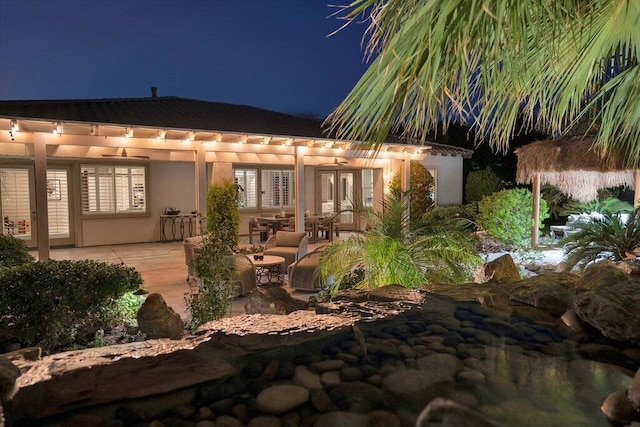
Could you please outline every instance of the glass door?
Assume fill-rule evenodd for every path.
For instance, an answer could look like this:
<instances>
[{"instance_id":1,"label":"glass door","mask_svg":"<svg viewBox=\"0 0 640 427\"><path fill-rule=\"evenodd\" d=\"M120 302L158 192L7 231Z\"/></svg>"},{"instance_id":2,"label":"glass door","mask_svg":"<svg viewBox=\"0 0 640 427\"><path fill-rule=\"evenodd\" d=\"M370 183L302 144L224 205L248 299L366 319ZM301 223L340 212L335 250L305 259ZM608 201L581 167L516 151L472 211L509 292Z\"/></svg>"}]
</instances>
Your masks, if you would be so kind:
<instances>
[{"instance_id":1,"label":"glass door","mask_svg":"<svg viewBox=\"0 0 640 427\"><path fill-rule=\"evenodd\" d=\"M331 216L340 211L342 212L339 216L340 230L352 230L356 229L356 218L352 211L344 211L352 209L354 198L357 195L354 193L356 172L352 170L336 170L332 171L319 171L319 186L320 196L318 199L320 204L319 209L321 216Z\"/></svg>"},{"instance_id":2,"label":"glass door","mask_svg":"<svg viewBox=\"0 0 640 427\"><path fill-rule=\"evenodd\" d=\"M35 221L33 221L35 214L35 200L33 188L34 186L34 177L33 168L29 166L23 167L0 168L0 208L2 219L2 234L7 235L12 235L17 238L24 240L28 247L36 247Z\"/></svg>"},{"instance_id":3,"label":"glass door","mask_svg":"<svg viewBox=\"0 0 640 427\"><path fill-rule=\"evenodd\" d=\"M37 234L35 204L35 196L34 171L32 166L0 168L0 211L2 219L2 234L9 234L24 240L27 245L32 248L37 246ZM47 170L47 197L50 246L70 245L74 243L71 224L70 209L69 170L65 168L55 169L51 168Z\"/></svg>"}]
</instances>

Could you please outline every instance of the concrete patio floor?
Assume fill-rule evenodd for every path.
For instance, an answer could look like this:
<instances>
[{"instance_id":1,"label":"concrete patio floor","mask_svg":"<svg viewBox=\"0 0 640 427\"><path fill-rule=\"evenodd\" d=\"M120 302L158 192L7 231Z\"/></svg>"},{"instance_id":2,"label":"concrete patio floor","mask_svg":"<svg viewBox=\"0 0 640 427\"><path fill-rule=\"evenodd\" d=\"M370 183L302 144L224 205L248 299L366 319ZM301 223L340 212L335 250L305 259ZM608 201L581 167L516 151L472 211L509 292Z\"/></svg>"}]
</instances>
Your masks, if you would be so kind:
<instances>
[{"instance_id":1,"label":"concrete patio floor","mask_svg":"<svg viewBox=\"0 0 640 427\"><path fill-rule=\"evenodd\" d=\"M77 248L53 248L50 252L50 258L56 260L81 260L86 259L117 264L123 264L128 267L133 267L142 275L144 282L144 288L151 293L158 293L162 295L167 303L186 321L189 317L185 301L185 296L190 290L187 280L187 270L182 242L168 242L166 243L147 243L111 245ZM233 299L231 315L245 314L244 305L247 297L237 297ZM285 283L284 287L293 297L303 300L307 300L316 293L292 289ZM327 242L323 243L309 244L310 251ZM37 259L37 250L30 253Z\"/></svg>"}]
</instances>

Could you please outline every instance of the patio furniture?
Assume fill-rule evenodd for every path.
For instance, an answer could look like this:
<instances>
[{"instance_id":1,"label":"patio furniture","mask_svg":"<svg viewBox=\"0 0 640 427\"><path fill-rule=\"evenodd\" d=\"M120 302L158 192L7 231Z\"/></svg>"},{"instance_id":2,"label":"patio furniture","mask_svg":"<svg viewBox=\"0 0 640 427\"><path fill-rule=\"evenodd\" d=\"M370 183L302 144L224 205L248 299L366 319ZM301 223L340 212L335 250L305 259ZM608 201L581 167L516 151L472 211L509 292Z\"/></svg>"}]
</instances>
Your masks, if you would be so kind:
<instances>
[{"instance_id":1,"label":"patio furniture","mask_svg":"<svg viewBox=\"0 0 640 427\"><path fill-rule=\"evenodd\" d=\"M224 258L235 265L235 270L233 280L236 289L232 296L240 296L245 295L256 288L256 269L251 259L246 255L240 254L236 254L229 250L229 254ZM188 237L183 242L185 256L185 261L187 265L188 273L187 282L192 278L197 282L199 281L195 268L194 263L198 255L202 249L202 236Z\"/></svg>"},{"instance_id":2,"label":"patio furniture","mask_svg":"<svg viewBox=\"0 0 640 427\"><path fill-rule=\"evenodd\" d=\"M290 217L289 217L287 222L282 224L282 230L285 231L295 231L295 218L296 217L292 216Z\"/></svg>"},{"instance_id":3,"label":"patio furniture","mask_svg":"<svg viewBox=\"0 0 640 427\"><path fill-rule=\"evenodd\" d=\"M291 288L312 291L316 291L325 287L329 283L322 280L319 270L320 263L326 247L325 245L303 256L288 267L288 283Z\"/></svg>"},{"instance_id":4,"label":"patio furniture","mask_svg":"<svg viewBox=\"0 0 640 427\"><path fill-rule=\"evenodd\" d=\"M269 237L265 245L263 253L266 255L273 255L285 257L285 267L287 267L308 252L308 238L305 232L297 232L279 231L273 236Z\"/></svg>"},{"instance_id":5,"label":"patio furniture","mask_svg":"<svg viewBox=\"0 0 640 427\"><path fill-rule=\"evenodd\" d=\"M305 218L305 232L307 232L310 237L311 243L316 243L317 239L318 230L318 226L319 220L317 216L309 216Z\"/></svg>"},{"instance_id":6,"label":"patio furniture","mask_svg":"<svg viewBox=\"0 0 640 427\"><path fill-rule=\"evenodd\" d=\"M336 220L331 217L321 217L318 221L317 227L318 239L323 235L326 240L333 241L333 233L337 226L339 228ZM340 232L336 232L336 236Z\"/></svg>"},{"instance_id":7,"label":"patio furniture","mask_svg":"<svg viewBox=\"0 0 640 427\"><path fill-rule=\"evenodd\" d=\"M284 281L284 269L283 265L285 261L284 257L272 255L255 254L250 258L256 269L256 280L259 285L281 285Z\"/></svg>"},{"instance_id":8,"label":"patio furniture","mask_svg":"<svg viewBox=\"0 0 640 427\"><path fill-rule=\"evenodd\" d=\"M259 222L255 217L249 217L249 241L252 245L253 241L253 234L259 233L261 242L266 240L269 232L269 227L268 223L263 222Z\"/></svg>"}]
</instances>

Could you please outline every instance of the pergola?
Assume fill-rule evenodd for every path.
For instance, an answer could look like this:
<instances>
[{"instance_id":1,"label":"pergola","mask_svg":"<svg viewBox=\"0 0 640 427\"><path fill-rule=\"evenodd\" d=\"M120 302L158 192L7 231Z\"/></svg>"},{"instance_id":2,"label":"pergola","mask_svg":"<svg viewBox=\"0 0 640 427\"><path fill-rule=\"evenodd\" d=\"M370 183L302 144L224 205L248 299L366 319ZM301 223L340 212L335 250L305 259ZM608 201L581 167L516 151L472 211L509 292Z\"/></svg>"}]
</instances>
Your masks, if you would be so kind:
<instances>
[{"instance_id":1,"label":"pergola","mask_svg":"<svg viewBox=\"0 0 640 427\"><path fill-rule=\"evenodd\" d=\"M518 158L516 179L519 184L532 184L534 225L532 231L532 246L537 245L538 240L540 187L542 183L553 185L573 199L581 201L589 201L595 199L599 189L614 187L623 185L635 189L634 206L637 207L640 187L639 182L638 165L631 166L622 158L606 154L594 144L596 135L569 135L554 139L537 141L514 150Z\"/></svg>"}]
</instances>

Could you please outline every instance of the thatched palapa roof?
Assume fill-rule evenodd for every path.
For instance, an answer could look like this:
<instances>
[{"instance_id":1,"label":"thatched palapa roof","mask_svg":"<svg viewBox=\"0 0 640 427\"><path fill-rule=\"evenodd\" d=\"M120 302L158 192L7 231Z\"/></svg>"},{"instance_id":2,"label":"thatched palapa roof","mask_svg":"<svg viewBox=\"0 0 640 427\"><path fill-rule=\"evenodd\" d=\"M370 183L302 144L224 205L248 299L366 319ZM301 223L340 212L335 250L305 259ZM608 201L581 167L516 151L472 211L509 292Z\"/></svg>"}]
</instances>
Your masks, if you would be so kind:
<instances>
[{"instance_id":1,"label":"thatched palapa roof","mask_svg":"<svg viewBox=\"0 0 640 427\"><path fill-rule=\"evenodd\" d=\"M602 150L594 146L595 135L571 135L555 139L538 141L519 148L515 152L518 158L516 179L518 183L530 183L536 174L540 174L540 183L553 185L570 197L580 201L589 201L597 198L597 190L623 185L635 188L635 168L629 167L623 159L603 154Z\"/></svg>"}]
</instances>

